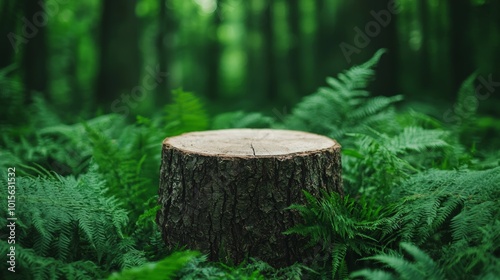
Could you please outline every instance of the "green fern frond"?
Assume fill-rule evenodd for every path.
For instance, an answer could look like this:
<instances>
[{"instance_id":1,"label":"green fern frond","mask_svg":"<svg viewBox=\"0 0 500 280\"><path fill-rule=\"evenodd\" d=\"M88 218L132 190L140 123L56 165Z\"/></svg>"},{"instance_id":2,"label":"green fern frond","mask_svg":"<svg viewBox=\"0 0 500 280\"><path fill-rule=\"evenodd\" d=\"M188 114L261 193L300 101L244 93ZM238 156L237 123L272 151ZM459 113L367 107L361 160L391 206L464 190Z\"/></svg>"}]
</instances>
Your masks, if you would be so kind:
<instances>
[{"instance_id":1,"label":"green fern frond","mask_svg":"<svg viewBox=\"0 0 500 280\"><path fill-rule=\"evenodd\" d=\"M113 273L107 280L121 280L126 279L137 280L141 279L148 280L164 280L173 279L176 273L182 269L185 265L200 253L188 251L183 252L177 252L158 262L152 263L147 263L143 265L138 267L130 268L124 270L119 273Z\"/></svg>"},{"instance_id":2,"label":"green fern frond","mask_svg":"<svg viewBox=\"0 0 500 280\"><path fill-rule=\"evenodd\" d=\"M328 83L335 89L338 89L342 92L343 91L339 89L345 89L344 88L348 91L355 89L361 89L367 87L370 81L374 78L375 72L372 68L376 66L379 62L380 58L386 51L385 49L379 49L374 55L371 59L364 63L358 66L353 66L350 70L343 73L339 74L339 79L340 83L333 79L332 78L328 79Z\"/></svg>"},{"instance_id":3,"label":"green fern frond","mask_svg":"<svg viewBox=\"0 0 500 280\"><path fill-rule=\"evenodd\" d=\"M400 134L393 138L387 143L387 147L392 151L396 153L401 153L406 151L410 151L421 152L426 150L435 148L442 149L446 148L450 146L444 139L448 136L448 132L441 130L428 130L418 127L405 127L403 131Z\"/></svg>"},{"instance_id":4,"label":"green fern frond","mask_svg":"<svg viewBox=\"0 0 500 280\"><path fill-rule=\"evenodd\" d=\"M62 122L61 118L55 113L55 111L47 101L38 94L33 96L33 103L29 109L30 115L30 119L33 123L36 128L42 128L51 126L61 124Z\"/></svg>"},{"instance_id":5,"label":"green fern frond","mask_svg":"<svg viewBox=\"0 0 500 280\"><path fill-rule=\"evenodd\" d=\"M455 241L464 240L480 240L484 233L477 229L483 227L492 222L493 216L493 212L498 210L499 203L492 201L486 201L479 204L473 205L469 207L464 207L460 213L454 217L451 221L452 236Z\"/></svg>"},{"instance_id":6,"label":"green fern frond","mask_svg":"<svg viewBox=\"0 0 500 280\"><path fill-rule=\"evenodd\" d=\"M478 102L476 95L476 87L473 85L477 77L477 73L473 73L462 83L459 89L457 99L454 110L470 122L475 116L477 112L478 106Z\"/></svg>"},{"instance_id":7,"label":"green fern frond","mask_svg":"<svg viewBox=\"0 0 500 280\"><path fill-rule=\"evenodd\" d=\"M326 135L341 141L343 145L347 144L344 139L345 133L356 133L365 132L368 127L385 129L398 125L395 121L395 112L391 109L393 104L402 100L402 96L384 97L379 97L369 98L370 94L365 89L374 76L375 72L373 68L377 63L385 50L380 50L367 62L361 65L352 67L351 69L339 74L337 78L327 78L327 84L331 87L322 87L315 93L306 97L298 104L294 108L291 115L287 116L284 121L284 127L291 129L304 130Z\"/></svg>"},{"instance_id":8,"label":"green fern frond","mask_svg":"<svg viewBox=\"0 0 500 280\"><path fill-rule=\"evenodd\" d=\"M348 246L345 244L339 243L335 243L333 244L332 257L331 255L332 260L331 269L332 269L331 276L332 274L332 279L336 279L342 266L343 266L348 249Z\"/></svg>"},{"instance_id":9,"label":"green fern frond","mask_svg":"<svg viewBox=\"0 0 500 280\"><path fill-rule=\"evenodd\" d=\"M106 273L94 263L90 261L84 261L80 260L67 262L51 257L41 256L32 249L27 249L19 245L16 245L15 254L16 252L16 258L15 279L53 280L56 279L97 279L102 278ZM4 256L8 251L11 245L9 245L6 241L2 240L0 242L0 251ZM12 279L13 273L4 268L0 273L0 277L3 279Z\"/></svg>"},{"instance_id":10,"label":"green fern frond","mask_svg":"<svg viewBox=\"0 0 500 280\"><path fill-rule=\"evenodd\" d=\"M378 270L373 271L371 270L364 270L352 273L351 277L355 278L360 277L367 279L402 279L406 280L421 279L425 279L442 280L446 279L442 270L435 261L431 259L428 255L417 247L409 243L401 243L400 245L402 249L406 251L414 260L412 261L405 259L400 256L385 254L381 254L364 259L369 260L374 260L382 263L394 271L396 275Z\"/></svg>"},{"instance_id":11,"label":"green fern frond","mask_svg":"<svg viewBox=\"0 0 500 280\"><path fill-rule=\"evenodd\" d=\"M395 103L403 100L403 96L399 95L394 96L390 97L381 96L375 97L369 99L365 102L361 103L350 115L349 113L349 118L353 118L355 121L362 122L363 119L376 115L381 112L385 110L391 105Z\"/></svg>"},{"instance_id":12,"label":"green fern frond","mask_svg":"<svg viewBox=\"0 0 500 280\"><path fill-rule=\"evenodd\" d=\"M387 220L397 225L385 232L389 235L396 235L403 241L411 242L420 246L426 246L427 250L444 262L449 264L447 268L456 267L466 268L466 265L456 265L464 260L472 260L471 255L463 255L466 251L471 250L486 257L479 266L488 266L487 264L495 253L477 245L484 241L485 233L482 229L497 223L500 212L500 206L498 199L500 192L498 185L500 181L500 167L491 170L479 171L462 170L458 171L443 171L433 170L421 173L413 176L393 193L393 197L401 198L399 205L394 209L394 216ZM428 241L439 238L447 245L445 249ZM472 266L469 270L465 270L464 273L479 273Z\"/></svg>"},{"instance_id":13,"label":"green fern frond","mask_svg":"<svg viewBox=\"0 0 500 280\"><path fill-rule=\"evenodd\" d=\"M200 99L190 92L186 92L181 89L172 90L173 103L166 106L164 110L165 112L165 116L164 120L166 125L165 130L165 136L172 136L181 134L185 132L193 131L206 130L208 127L208 116Z\"/></svg>"},{"instance_id":14,"label":"green fern frond","mask_svg":"<svg viewBox=\"0 0 500 280\"><path fill-rule=\"evenodd\" d=\"M331 255L331 272L333 278L338 278L340 270L345 272L344 262L347 253L352 252L359 255L376 252L380 249L378 242L381 236L379 233L379 219L383 219L386 213L382 213L379 208L373 207L366 201L358 201L348 197L342 198L336 193L327 194L323 192L322 198L315 198L311 194L304 192L308 204L304 206L294 204L288 208L298 211L304 220L303 224L298 225L286 231L285 234L297 234L308 236L311 240L311 244L322 244L324 249L329 251ZM363 203L365 207L361 207Z\"/></svg>"},{"instance_id":15,"label":"green fern frond","mask_svg":"<svg viewBox=\"0 0 500 280\"><path fill-rule=\"evenodd\" d=\"M124 257L130 258L136 250L131 247L120 246L125 240L122 233L128 222L127 212L121 208L117 200L112 197L107 197L105 183L100 174L96 172L97 168L93 166L89 173L83 175L78 178L57 176L47 177L17 177L16 197L19 207L16 212L21 223L16 232L17 241L22 247L30 250L25 263L21 257L18 263L20 267L28 267L30 272L33 263L33 273L39 273L41 279L56 279L60 278L61 269L73 269L73 264L92 263L93 270L98 265L102 271L119 268L119 266L112 266L117 262L125 264ZM43 259L49 263L53 262L57 265L52 267L40 264L39 259ZM135 254L135 263L144 263L145 259L139 255ZM4 209L8 209L2 200L0 206ZM3 209L2 216L8 216ZM69 276L74 272L68 271Z\"/></svg>"}]
</instances>

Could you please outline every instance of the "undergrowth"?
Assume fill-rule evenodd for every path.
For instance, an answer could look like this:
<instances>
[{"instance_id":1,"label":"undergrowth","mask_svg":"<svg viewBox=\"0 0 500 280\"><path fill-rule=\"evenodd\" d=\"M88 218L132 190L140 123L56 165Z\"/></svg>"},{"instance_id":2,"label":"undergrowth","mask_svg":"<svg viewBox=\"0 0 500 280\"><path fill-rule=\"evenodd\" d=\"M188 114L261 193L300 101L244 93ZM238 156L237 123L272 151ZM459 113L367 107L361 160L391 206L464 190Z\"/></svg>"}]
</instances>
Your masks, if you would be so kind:
<instances>
[{"instance_id":1,"label":"undergrowth","mask_svg":"<svg viewBox=\"0 0 500 280\"><path fill-rule=\"evenodd\" d=\"M202 102L193 93L175 90L172 103L165 106L159 115L138 118L133 124L120 115L102 115L76 123L65 123L43 99L35 96L33 105L27 109L24 123L0 123L1 183L5 185L7 167L16 166L17 175L16 276L20 279L337 279L491 279L500 274L500 171L497 146L482 150L468 132L479 134L483 130L499 132L498 120L478 115L476 111L468 111L469 118L453 126L441 123L437 118L409 110L397 110L397 104L403 101L403 96L373 96L365 89L374 77L376 64L383 55L382 49L369 61L326 80L327 85L300 101L288 116L278 119L259 112L227 112L210 118ZM345 198L330 192L316 198L305 192L306 205L291 205L287 211L297 211L303 218L302 223L284 233L308 236L312 244L320 244L321 248L311 265L298 264L283 268L274 268L259 260L250 259L236 266L209 262L200 253L165 247L155 223L161 143L165 137L196 130L246 127L294 129L322 134L335 139L342 144ZM10 69L0 70L1 99L20 107L20 83L7 77ZM458 104L474 93L474 74L461 85ZM5 228L1 233L0 251L4 257L10 249ZM0 223L7 224L7 200L0 201ZM12 274L3 268L0 274L1 279L12 279ZM10 118L13 113L6 110L1 117Z\"/></svg>"}]
</instances>

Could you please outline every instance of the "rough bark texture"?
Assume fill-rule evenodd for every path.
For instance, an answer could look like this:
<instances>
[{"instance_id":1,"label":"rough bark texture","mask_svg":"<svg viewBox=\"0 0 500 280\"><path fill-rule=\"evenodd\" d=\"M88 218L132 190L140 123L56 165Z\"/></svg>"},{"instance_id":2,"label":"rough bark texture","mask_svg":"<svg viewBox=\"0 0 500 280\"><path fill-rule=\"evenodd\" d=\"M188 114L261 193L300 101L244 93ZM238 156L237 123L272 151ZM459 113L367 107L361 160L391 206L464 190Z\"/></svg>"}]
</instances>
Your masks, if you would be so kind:
<instances>
[{"instance_id":1,"label":"rough bark texture","mask_svg":"<svg viewBox=\"0 0 500 280\"><path fill-rule=\"evenodd\" d=\"M298 214L284 208L294 203L304 203L303 189L317 196L322 190L342 193L340 145L328 138L307 133L276 130L243 130L239 129L191 133L166 139L163 143L159 199L161 209L156 216L164 240L168 246L183 246L209 254L210 260L219 260L239 263L247 257L256 257L278 267L292 264L309 257L311 250L303 249L306 242L305 238L295 235L283 235L282 233L302 220ZM317 145L322 148L316 150L309 147ZM220 133L220 142L214 142ZM300 146L301 140L306 145ZM207 152L199 152L205 148Z\"/></svg>"}]
</instances>

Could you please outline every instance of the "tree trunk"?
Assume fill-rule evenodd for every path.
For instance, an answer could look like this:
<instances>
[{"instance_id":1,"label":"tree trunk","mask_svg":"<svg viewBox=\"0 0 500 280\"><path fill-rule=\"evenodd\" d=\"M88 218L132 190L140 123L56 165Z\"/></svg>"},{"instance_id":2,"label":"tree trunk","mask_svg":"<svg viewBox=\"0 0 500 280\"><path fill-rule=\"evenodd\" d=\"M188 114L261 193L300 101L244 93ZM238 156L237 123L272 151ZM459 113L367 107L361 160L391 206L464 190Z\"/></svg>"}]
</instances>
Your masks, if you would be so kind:
<instances>
[{"instance_id":1,"label":"tree trunk","mask_svg":"<svg viewBox=\"0 0 500 280\"><path fill-rule=\"evenodd\" d=\"M168 73L168 54L170 54L170 48L165 48L165 40L167 36L167 30L172 28L170 27L167 16L167 4L165 0L159 0L158 3L159 7L158 18L158 32L156 40L156 47L157 55L158 59L159 71L163 73ZM156 92L156 104L165 105L168 101L168 79L157 86Z\"/></svg>"},{"instance_id":2,"label":"tree trunk","mask_svg":"<svg viewBox=\"0 0 500 280\"><path fill-rule=\"evenodd\" d=\"M298 213L284 209L292 204L305 204L305 199L302 191L306 191L318 197L322 191L342 193L340 145L327 137L303 132L265 129L231 129L190 133L166 139L163 144L159 197L161 208L156 217L164 240L168 246L173 247L180 245L208 254L210 260L238 263L249 257L256 257L277 267L289 265L311 257L311 249L305 249L306 238L295 235L282 235L284 231L302 221Z\"/></svg>"},{"instance_id":3,"label":"tree trunk","mask_svg":"<svg viewBox=\"0 0 500 280\"><path fill-rule=\"evenodd\" d=\"M207 48L207 52L206 56L207 60L206 68L207 78L207 85L206 90L208 99L212 102L216 101L219 97L219 80L220 68L221 48L218 36L218 31L221 24L221 16L217 13L213 13L212 16L213 25L211 28L211 33ZM217 9L223 9L220 5L219 1L216 1L217 5Z\"/></svg>"},{"instance_id":4,"label":"tree trunk","mask_svg":"<svg viewBox=\"0 0 500 280\"><path fill-rule=\"evenodd\" d=\"M471 21L471 1L463 0L449 1L448 3L451 25L450 31L451 37L450 45L454 47L450 47L451 73L454 87L452 90L453 94L457 93L463 81L476 70L476 66L474 62L474 51L473 47L474 43L474 39L469 36ZM457 97L453 96L452 100Z\"/></svg>"},{"instance_id":5,"label":"tree trunk","mask_svg":"<svg viewBox=\"0 0 500 280\"><path fill-rule=\"evenodd\" d=\"M109 0L102 0L101 32L100 37L100 50L99 69L95 99L105 112L109 112L120 113L122 108L130 106L127 110L136 108L139 102L143 100L149 92L143 92L144 88L139 81L141 64L139 45L140 33L139 26L139 22L135 14L136 1L125 1L121 2ZM151 69L156 69L154 64Z\"/></svg>"},{"instance_id":6,"label":"tree trunk","mask_svg":"<svg viewBox=\"0 0 500 280\"><path fill-rule=\"evenodd\" d=\"M33 29L31 38L26 42L22 59L23 75L23 81L26 92L26 98L25 100L27 104L31 103L33 95L33 92L40 92L45 99L50 101L51 97L47 91L48 81L47 49L46 34L46 30L49 18L40 16L39 19L36 15L42 11L46 1L25 1L24 3L24 15L27 20Z\"/></svg>"},{"instance_id":7,"label":"tree trunk","mask_svg":"<svg viewBox=\"0 0 500 280\"><path fill-rule=\"evenodd\" d=\"M245 85L246 91L246 99L255 102L251 105L260 104L264 104L266 97L266 93L265 61L262 52L264 38L261 33L262 17L260 11L255 7L258 3L258 1L244 1L245 21L245 28L246 35L244 40L246 56L246 78Z\"/></svg>"},{"instance_id":8,"label":"tree trunk","mask_svg":"<svg viewBox=\"0 0 500 280\"><path fill-rule=\"evenodd\" d=\"M269 2L264 10L262 30L264 42L263 49L265 61L265 67L264 72L266 76L266 99L271 102L275 102L278 100L279 92L276 69L275 35L274 32L274 15L273 2Z\"/></svg>"},{"instance_id":9,"label":"tree trunk","mask_svg":"<svg viewBox=\"0 0 500 280\"><path fill-rule=\"evenodd\" d=\"M292 85L292 88L286 89L292 91L291 93L287 93L284 97L290 99L295 99L288 104L293 104L297 103L299 97L305 95L303 84L304 76L301 74L304 68L302 65L302 50L301 46L303 41L301 26L301 16L299 4L299 0L293 0L288 2L289 11L288 20L292 39L291 41L291 45L288 51L288 63L289 75L286 82Z\"/></svg>"},{"instance_id":10,"label":"tree trunk","mask_svg":"<svg viewBox=\"0 0 500 280\"><path fill-rule=\"evenodd\" d=\"M21 37L22 33L18 31L16 32L19 19L21 18L21 14L23 2L19 1L3 1L0 8L0 15L1 13L0 22L0 31L2 35L4 40L0 40L0 53L3 53L0 57L0 69L6 68L15 62L15 54L22 49L23 44L17 41L21 41L21 39L16 40L18 37L13 38L12 36L17 36Z\"/></svg>"}]
</instances>

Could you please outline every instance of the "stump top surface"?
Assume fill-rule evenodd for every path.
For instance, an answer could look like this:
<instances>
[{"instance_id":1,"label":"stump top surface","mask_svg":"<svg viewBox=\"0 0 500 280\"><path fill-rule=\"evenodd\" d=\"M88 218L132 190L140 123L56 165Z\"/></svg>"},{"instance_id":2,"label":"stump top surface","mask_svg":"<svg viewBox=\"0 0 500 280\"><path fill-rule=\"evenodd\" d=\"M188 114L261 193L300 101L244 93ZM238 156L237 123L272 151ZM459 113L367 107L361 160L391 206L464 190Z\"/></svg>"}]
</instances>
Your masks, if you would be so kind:
<instances>
[{"instance_id":1,"label":"stump top surface","mask_svg":"<svg viewBox=\"0 0 500 280\"><path fill-rule=\"evenodd\" d=\"M223 130L218 130L188 133L165 139L163 144L190 153L231 157L231 156L242 157L264 157L316 152L322 150L332 148L336 146L341 147L338 143L327 137L305 132L297 131L269 129L227 129Z\"/></svg>"}]
</instances>

